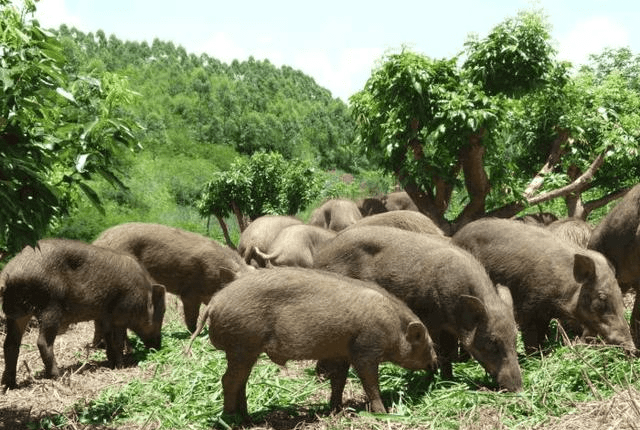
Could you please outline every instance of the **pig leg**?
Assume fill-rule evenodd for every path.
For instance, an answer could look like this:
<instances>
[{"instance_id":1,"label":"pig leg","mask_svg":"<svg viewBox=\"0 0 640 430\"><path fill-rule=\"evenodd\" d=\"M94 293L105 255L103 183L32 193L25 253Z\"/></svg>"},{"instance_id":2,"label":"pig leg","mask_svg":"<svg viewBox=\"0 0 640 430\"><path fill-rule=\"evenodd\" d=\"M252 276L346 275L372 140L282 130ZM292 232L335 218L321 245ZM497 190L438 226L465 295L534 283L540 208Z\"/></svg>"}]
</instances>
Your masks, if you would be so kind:
<instances>
[{"instance_id":1,"label":"pig leg","mask_svg":"<svg viewBox=\"0 0 640 430\"><path fill-rule=\"evenodd\" d=\"M248 413L246 397L246 385L252 368L258 358L259 353L252 353L249 357L244 353L226 352L227 364L227 368L225 373L222 378L223 392L224 398L223 413L231 415L240 415L246 418L248 417Z\"/></svg>"},{"instance_id":2,"label":"pig leg","mask_svg":"<svg viewBox=\"0 0 640 430\"><path fill-rule=\"evenodd\" d=\"M120 327L111 327L107 328L103 326L104 330L104 336L106 344L106 352L109 365L112 368L121 368L123 365L123 355L122 353L124 345L124 338L126 334L126 328Z\"/></svg>"},{"instance_id":3,"label":"pig leg","mask_svg":"<svg viewBox=\"0 0 640 430\"><path fill-rule=\"evenodd\" d=\"M6 336L3 348L4 349L5 369L2 376L1 385L11 388L16 388L16 376L17 362L19 353L20 343L26 327L32 315L28 315L17 319L7 318L6 323Z\"/></svg>"},{"instance_id":4,"label":"pig leg","mask_svg":"<svg viewBox=\"0 0 640 430\"><path fill-rule=\"evenodd\" d=\"M637 285L635 289L636 293L636 296L633 307L631 317L630 324L630 328L633 341L636 347L640 349L640 289Z\"/></svg>"},{"instance_id":5,"label":"pig leg","mask_svg":"<svg viewBox=\"0 0 640 430\"><path fill-rule=\"evenodd\" d=\"M354 360L354 367L361 381L366 394L369 400L371 411L375 413L386 413L386 410L382 401L379 386L378 363L370 359L360 360Z\"/></svg>"},{"instance_id":6,"label":"pig leg","mask_svg":"<svg viewBox=\"0 0 640 430\"><path fill-rule=\"evenodd\" d=\"M45 320L43 319L40 323L41 325L37 342L38 347L44 365L45 377L50 378L55 378L59 376L59 370L56 363L54 354L53 345L59 329L59 324L49 319Z\"/></svg>"},{"instance_id":7,"label":"pig leg","mask_svg":"<svg viewBox=\"0 0 640 430\"><path fill-rule=\"evenodd\" d=\"M456 337L450 333L442 331L439 337L438 353L441 375L443 379L450 380L453 378L452 367L452 363L456 358L458 346L458 341Z\"/></svg>"},{"instance_id":8,"label":"pig leg","mask_svg":"<svg viewBox=\"0 0 640 430\"><path fill-rule=\"evenodd\" d=\"M94 323L94 336L91 345L92 347L99 348L104 346L103 337L104 339L103 329L99 320L95 320Z\"/></svg>"},{"instance_id":9,"label":"pig leg","mask_svg":"<svg viewBox=\"0 0 640 430\"><path fill-rule=\"evenodd\" d=\"M197 325L201 301L198 297L186 296L180 296L183 305L184 317L185 322L188 329L191 333L195 332Z\"/></svg>"},{"instance_id":10,"label":"pig leg","mask_svg":"<svg viewBox=\"0 0 640 430\"><path fill-rule=\"evenodd\" d=\"M342 398L350 364L347 360L332 360L328 359L318 361L316 369L320 369L321 375L329 379L331 384L331 388L330 407L332 411L337 411L341 409L342 403Z\"/></svg>"},{"instance_id":11,"label":"pig leg","mask_svg":"<svg viewBox=\"0 0 640 430\"><path fill-rule=\"evenodd\" d=\"M548 328L550 320L543 321L539 320L535 320L533 321L528 321L522 324L521 328L523 341L526 353L530 354L538 352L542 348Z\"/></svg>"}]
</instances>

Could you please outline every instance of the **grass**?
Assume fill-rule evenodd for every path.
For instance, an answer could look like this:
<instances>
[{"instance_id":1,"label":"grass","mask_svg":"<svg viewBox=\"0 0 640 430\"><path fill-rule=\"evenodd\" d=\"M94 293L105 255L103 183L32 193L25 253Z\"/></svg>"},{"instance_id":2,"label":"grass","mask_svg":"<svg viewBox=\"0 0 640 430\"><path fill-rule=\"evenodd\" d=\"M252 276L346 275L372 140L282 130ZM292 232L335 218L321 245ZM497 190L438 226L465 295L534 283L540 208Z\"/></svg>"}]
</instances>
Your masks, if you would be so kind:
<instances>
[{"instance_id":1,"label":"grass","mask_svg":"<svg viewBox=\"0 0 640 430\"><path fill-rule=\"evenodd\" d=\"M247 386L248 406L253 426L283 428L305 425L315 428L420 428L451 429L466 428L490 415L502 428L532 428L544 426L553 417L559 417L574 411L581 404L588 401L603 401L626 389L640 389L638 374L638 361L628 358L619 348L589 345L563 345L556 341L544 355L521 357L524 390L519 393L495 392L495 384L475 360L454 364L454 380L446 381L428 372L412 372L386 362L380 369L380 386L389 415L379 415L366 412L364 395L358 379L351 371L345 394L346 410L339 414L331 414L328 407L329 383L317 381L313 362L290 363L285 371L263 356L255 366ZM223 394L220 380L226 368L224 353L211 347L206 332L195 340L190 358L183 354L188 342L188 334L181 321L175 319L164 327L163 349L146 354L140 342L134 341L134 347L147 378L133 380L123 387L106 388L96 399L79 402L67 416L68 421L84 425L133 426L137 428L228 428L239 424L222 417ZM49 417L38 428L54 428L62 422L59 417Z\"/></svg>"}]
</instances>

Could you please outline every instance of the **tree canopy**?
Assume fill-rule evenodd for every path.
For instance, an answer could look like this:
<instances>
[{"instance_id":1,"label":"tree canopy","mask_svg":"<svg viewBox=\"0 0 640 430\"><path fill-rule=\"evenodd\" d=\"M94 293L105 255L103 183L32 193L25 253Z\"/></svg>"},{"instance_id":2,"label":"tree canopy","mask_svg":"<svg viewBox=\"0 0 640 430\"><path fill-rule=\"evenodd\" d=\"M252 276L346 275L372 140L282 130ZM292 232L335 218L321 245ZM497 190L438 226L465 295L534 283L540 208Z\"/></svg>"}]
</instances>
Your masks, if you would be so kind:
<instances>
[{"instance_id":1,"label":"tree canopy","mask_svg":"<svg viewBox=\"0 0 640 430\"><path fill-rule=\"evenodd\" d=\"M62 48L53 35L41 28L37 21L29 21L27 16L35 10L32 0L25 0L24 10L17 9L10 0L0 0L0 81L3 90L0 94L0 254L16 251L40 238L53 218L65 214L73 194L80 189L99 206L99 198L87 182L92 176L98 174L114 184L121 185L114 173L117 153L123 149L132 147L134 123L122 116L119 104L132 98L133 94L118 75L104 74L98 77L88 74L69 75L64 70L66 58Z\"/></svg>"},{"instance_id":2,"label":"tree canopy","mask_svg":"<svg viewBox=\"0 0 640 430\"><path fill-rule=\"evenodd\" d=\"M634 73L629 71L638 65L628 53L610 51L592 59L593 65L572 76L569 64L556 60L546 19L540 11L523 11L499 24L484 38L470 37L461 56L448 59L435 60L404 48L399 53L387 53L362 90L350 98L357 125L357 137L369 155L397 177L421 210L451 233L474 219L488 215L511 217L530 206L560 197L566 198L570 214L585 218L590 211L624 192L628 186L639 179L637 157L638 129ZM587 194L591 200L582 202ZM626 68L625 75L617 71Z\"/></svg>"}]
</instances>

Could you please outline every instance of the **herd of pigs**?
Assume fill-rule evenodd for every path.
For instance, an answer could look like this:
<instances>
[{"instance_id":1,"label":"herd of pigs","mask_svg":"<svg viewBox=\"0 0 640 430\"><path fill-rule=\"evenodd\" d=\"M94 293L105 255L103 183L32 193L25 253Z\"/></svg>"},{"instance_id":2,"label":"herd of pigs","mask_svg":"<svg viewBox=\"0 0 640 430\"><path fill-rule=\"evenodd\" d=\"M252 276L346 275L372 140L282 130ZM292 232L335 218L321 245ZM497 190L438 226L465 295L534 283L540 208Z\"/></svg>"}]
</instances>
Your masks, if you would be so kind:
<instances>
[{"instance_id":1,"label":"herd of pigs","mask_svg":"<svg viewBox=\"0 0 640 430\"><path fill-rule=\"evenodd\" d=\"M57 334L72 322L95 321L94 345L104 344L110 367L121 367L127 329L134 331L148 348L160 349L166 292L179 296L183 306L185 323L194 340L207 322L211 344L226 353L227 368L222 380L225 413L247 416L246 382L261 352L281 366L289 360L317 360L317 372L331 380L330 408L340 408L349 366L353 366L362 383L372 412L385 412L378 385L378 364L389 361L411 370L438 369L444 378L452 378L452 362L457 359L459 346L479 362L502 389L515 392L523 389L516 344L519 329L527 353L540 351L553 318L578 329L584 339L598 339L635 355L638 344L639 301L634 305L630 325L624 317L623 293L640 282L640 184L632 189L595 228L578 219L550 220L533 217L517 220L486 218L470 222L450 237L412 206L405 193L394 193L382 199L366 199L358 204L350 200L331 199L315 211L307 223L287 216L264 216L254 220L242 234L236 251L201 235L157 224L127 223L107 229L91 244L65 239L44 239L11 259L0 274L0 290L6 322L2 387L17 389L16 370L22 336L32 316L39 322L38 345L46 377L60 376L52 348ZM199 321L200 304L208 305Z\"/></svg>"}]
</instances>

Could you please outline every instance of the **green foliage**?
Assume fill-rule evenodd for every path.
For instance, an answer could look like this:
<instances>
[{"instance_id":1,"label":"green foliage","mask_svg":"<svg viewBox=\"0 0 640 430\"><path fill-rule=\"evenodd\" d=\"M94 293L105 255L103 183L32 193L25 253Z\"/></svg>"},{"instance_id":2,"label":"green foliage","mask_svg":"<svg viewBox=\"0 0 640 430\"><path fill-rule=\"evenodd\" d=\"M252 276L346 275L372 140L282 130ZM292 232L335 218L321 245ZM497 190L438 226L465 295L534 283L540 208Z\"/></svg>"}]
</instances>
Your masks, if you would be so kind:
<instances>
[{"instance_id":1,"label":"green foliage","mask_svg":"<svg viewBox=\"0 0 640 430\"><path fill-rule=\"evenodd\" d=\"M549 26L541 12L529 11L522 11L516 17L507 19L492 29L486 39L480 40L476 37L470 37L466 44L467 58L463 67L473 82L480 83L487 93L492 95L503 94L511 96L526 93L545 83L548 73L553 64L552 59L555 54L555 50L552 45Z\"/></svg>"},{"instance_id":2,"label":"green foliage","mask_svg":"<svg viewBox=\"0 0 640 430\"><path fill-rule=\"evenodd\" d=\"M93 175L98 174L115 184L121 185L114 174L115 156L122 148L131 146L133 124L121 116L120 105L129 102L132 94L126 87L125 81L113 74L96 77L85 75L68 75L65 71L66 60L62 47L52 35L41 29L36 21L27 21L27 15L34 11L34 2L25 0L23 10L16 8L11 1L1 0L0 5L0 78L3 90L0 94L0 234L0 248L12 252L19 250L26 244L33 243L43 235L53 217L65 214L72 205L77 190L83 191L99 208L99 197L87 182Z\"/></svg>"},{"instance_id":3,"label":"green foliage","mask_svg":"<svg viewBox=\"0 0 640 430\"><path fill-rule=\"evenodd\" d=\"M212 215L225 218L237 208L241 214L253 219L266 214L285 214L292 215L303 209L316 198L318 187L316 180L316 171L308 162L299 160L288 161L278 153L257 153L249 158L238 158L226 171L214 173L213 179L206 184L196 207L203 218Z\"/></svg>"},{"instance_id":4,"label":"green foliage","mask_svg":"<svg viewBox=\"0 0 640 430\"><path fill-rule=\"evenodd\" d=\"M481 89L463 77L457 66L457 59L445 60L434 60L403 48L401 53L387 55L379 68L375 70L362 91L352 96L351 101L360 142L366 147L367 155L388 172L394 174L404 182L409 178L425 189L433 189L435 177L455 179L460 149L467 144L470 136L492 126L496 122L497 106L492 99L484 95Z\"/></svg>"},{"instance_id":5,"label":"green foliage","mask_svg":"<svg viewBox=\"0 0 640 430\"><path fill-rule=\"evenodd\" d=\"M57 33L73 66L69 69L74 73L88 69L102 72L113 72L128 76L129 82L142 96L138 104L131 109L131 114L145 129L136 135L142 145L156 155L190 155L200 158L215 159L221 146L249 156L255 152L279 152L289 159L299 158L314 160L323 168L355 169L367 164L354 143L353 124L346 105L338 99L333 99L328 91L320 87L308 76L287 66L277 68L267 60L257 61L251 57L245 62L235 61L228 65L206 55L195 56L170 43L156 39L150 47L144 42L122 42L113 35L107 39L102 32L85 34L74 28L61 26Z\"/></svg>"}]
</instances>

